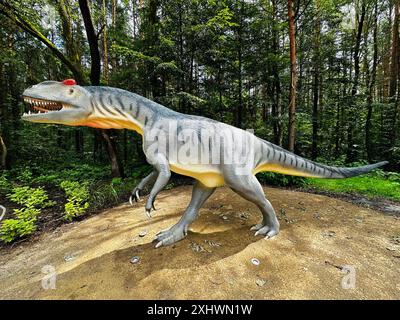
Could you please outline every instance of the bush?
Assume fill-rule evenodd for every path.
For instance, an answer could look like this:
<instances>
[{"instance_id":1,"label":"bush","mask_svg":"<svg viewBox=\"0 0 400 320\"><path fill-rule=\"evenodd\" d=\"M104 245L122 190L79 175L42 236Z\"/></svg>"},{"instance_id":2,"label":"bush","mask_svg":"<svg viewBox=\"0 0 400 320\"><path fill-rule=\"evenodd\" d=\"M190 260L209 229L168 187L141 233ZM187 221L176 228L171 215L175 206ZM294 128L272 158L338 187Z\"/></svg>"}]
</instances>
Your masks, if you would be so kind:
<instances>
[{"instance_id":1,"label":"bush","mask_svg":"<svg viewBox=\"0 0 400 320\"><path fill-rule=\"evenodd\" d=\"M262 172L258 174L257 173L257 177L260 182L260 183L269 185L285 187L290 186L294 186L298 187L302 186L306 183L306 179L302 177L293 176L274 173L272 172Z\"/></svg>"},{"instance_id":2,"label":"bush","mask_svg":"<svg viewBox=\"0 0 400 320\"><path fill-rule=\"evenodd\" d=\"M134 187L137 185L137 179L133 178L128 178L124 179L118 178L114 178L111 182L107 182L101 181L94 183L90 186L90 202L94 209L101 208L106 205L110 205L117 204L122 199L127 200Z\"/></svg>"},{"instance_id":3,"label":"bush","mask_svg":"<svg viewBox=\"0 0 400 320\"><path fill-rule=\"evenodd\" d=\"M41 211L40 209L34 208L25 207L25 208L18 209L14 209L14 214L18 219L26 221L32 221L36 222L38 216L40 215Z\"/></svg>"},{"instance_id":4,"label":"bush","mask_svg":"<svg viewBox=\"0 0 400 320\"><path fill-rule=\"evenodd\" d=\"M17 187L13 188L12 193L7 195L10 200L16 203L29 208L44 208L52 206L55 204L53 201L49 201L47 193L41 187L37 188L33 188L26 186L22 187Z\"/></svg>"},{"instance_id":5,"label":"bush","mask_svg":"<svg viewBox=\"0 0 400 320\"><path fill-rule=\"evenodd\" d=\"M65 211L64 216L65 214L65 219L70 222L76 217L77 217L85 213L89 206L89 202L82 203L75 200L69 200L65 205Z\"/></svg>"},{"instance_id":6,"label":"bush","mask_svg":"<svg viewBox=\"0 0 400 320\"><path fill-rule=\"evenodd\" d=\"M29 169L25 168L23 169L17 173L17 175L16 180L17 180L24 183L28 183L32 182L33 178L33 174L32 173Z\"/></svg>"},{"instance_id":7,"label":"bush","mask_svg":"<svg viewBox=\"0 0 400 320\"><path fill-rule=\"evenodd\" d=\"M9 180L6 174L4 173L3 172L0 176L0 195L4 195L10 192L11 192L12 188L12 184Z\"/></svg>"},{"instance_id":8,"label":"bush","mask_svg":"<svg viewBox=\"0 0 400 320\"><path fill-rule=\"evenodd\" d=\"M80 183L76 181L64 181L59 185L65 192L67 196L67 202L65 205L65 213L64 213L66 221L72 221L74 218L79 216L86 212L89 207L89 193L87 183Z\"/></svg>"},{"instance_id":9,"label":"bush","mask_svg":"<svg viewBox=\"0 0 400 320\"><path fill-rule=\"evenodd\" d=\"M41 212L41 208L43 208L54 205L54 201L49 201L47 193L41 188L33 188L25 186L26 187L16 187L12 189L12 193L7 195L10 200L24 207L15 210L13 212L16 219L7 219L3 221L0 227L0 239L7 243L11 242L17 239L31 234L35 232L37 228L36 224L37 218Z\"/></svg>"},{"instance_id":10,"label":"bush","mask_svg":"<svg viewBox=\"0 0 400 320\"><path fill-rule=\"evenodd\" d=\"M5 242L8 243L12 242L17 239L31 234L36 231L36 220L31 220L11 219L7 219L3 221L3 222L0 228L0 239Z\"/></svg>"}]
</instances>

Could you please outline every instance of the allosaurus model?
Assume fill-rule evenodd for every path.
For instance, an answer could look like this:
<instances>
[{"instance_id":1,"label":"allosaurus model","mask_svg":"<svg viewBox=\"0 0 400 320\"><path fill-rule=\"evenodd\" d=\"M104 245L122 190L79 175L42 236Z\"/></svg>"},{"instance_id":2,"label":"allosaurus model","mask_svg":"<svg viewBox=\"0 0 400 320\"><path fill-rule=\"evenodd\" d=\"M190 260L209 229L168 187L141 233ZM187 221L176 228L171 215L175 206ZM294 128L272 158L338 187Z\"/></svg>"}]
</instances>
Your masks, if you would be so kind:
<instances>
[{"instance_id":1,"label":"allosaurus model","mask_svg":"<svg viewBox=\"0 0 400 320\"><path fill-rule=\"evenodd\" d=\"M180 220L169 229L159 232L156 237L158 247L171 244L186 237L188 227L195 219L200 208L218 187L225 185L244 198L257 205L263 216L262 222L250 228L256 231L255 235L262 235L269 239L279 233L279 223L271 203L266 199L262 188L255 175L262 170L305 177L334 178L346 178L366 173L387 163L383 162L354 168L343 168L328 166L305 159L257 137L250 132L208 118L179 113L136 94L116 88L97 86L80 86L71 78L62 82L46 81L33 86L24 91L23 98L31 107L29 112L23 114L22 119L31 122L60 124L72 126L85 126L108 129L132 129L143 136L143 150L149 163L154 167L154 171L142 180L133 191L130 201L139 199L139 194L150 182L154 184L145 206L146 212L149 217L157 194L165 187L171 177L171 171L196 179L193 189L190 203Z\"/></svg>"}]
</instances>

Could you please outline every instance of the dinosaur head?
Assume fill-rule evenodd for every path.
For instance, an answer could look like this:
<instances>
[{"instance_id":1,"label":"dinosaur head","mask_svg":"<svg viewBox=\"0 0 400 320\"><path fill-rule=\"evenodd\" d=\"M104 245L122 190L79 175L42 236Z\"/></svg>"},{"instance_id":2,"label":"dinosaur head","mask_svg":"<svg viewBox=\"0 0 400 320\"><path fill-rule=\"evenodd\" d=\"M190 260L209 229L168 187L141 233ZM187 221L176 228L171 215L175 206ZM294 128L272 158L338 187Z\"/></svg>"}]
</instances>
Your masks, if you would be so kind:
<instances>
[{"instance_id":1,"label":"dinosaur head","mask_svg":"<svg viewBox=\"0 0 400 320\"><path fill-rule=\"evenodd\" d=\"M26 89L23 93L22 97L24 101L29 107L29 112L23 114L22 119L26 121L42 123L47 123L62 124L72 126L78 126L83 124L92 113L91 99L92 99L91 93L83 87L76 84L75 80L71 79L67 79L62 82L52 81L45 81Z\"/></svg>"}]
</instances>

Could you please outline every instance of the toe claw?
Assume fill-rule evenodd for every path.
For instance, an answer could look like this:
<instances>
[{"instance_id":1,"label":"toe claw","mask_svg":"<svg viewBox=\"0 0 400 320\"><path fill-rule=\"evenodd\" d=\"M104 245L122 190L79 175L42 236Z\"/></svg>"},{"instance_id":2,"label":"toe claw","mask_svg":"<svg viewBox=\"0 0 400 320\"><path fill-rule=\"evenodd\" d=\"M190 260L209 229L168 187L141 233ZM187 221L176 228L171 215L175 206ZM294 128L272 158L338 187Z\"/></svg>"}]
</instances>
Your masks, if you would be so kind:
<instances>
[{"instance_id":1,"label":"toe claw","mask_svg":"<svg viewBox=\"0 0 400 320\"><path fill-rule=\"evenodd\" d=\"M133 199L136 203L137 202L140 200L139 193L140 190L138 189L134 189L132 192L132 193L129 199L129 203L133 206Z\"/></svg>"},{"instance_id":2,"label":"toe claw","mask_svg":"<svg viewBox=\"0 0 400 320\"><path fill-rule=\"evenodd\" d=\"M256 231L260 230L263 226L262 223L258 223L260 224L257 224L251 227L250 230L252 231Z\"/></svg>"},{"instance_id":3,"label":"toe claw","mask_svg":"<svg viewBox=\"0 0 400 320\"><path fill-rule=\"evenodd\" d=\"M146 215L149 217L147 218L151 218L151 215L150 210L146 209L145 212L146 210Z\"/></svg>"},{"instance_id":4,"label":"toe claw","mask_svg":"<svg viewBox=\"0 0 400 320\"><path fill-rule=\"evenodd\" d=\"M159 241L156 245L155 248L158 248L162 246L163 245L163 241Z\"/></svg>"},{"instance_id":5,"label":"toe claw","mask_svg":"<svg viewBox=\"0 0 400 320\"><path fill-rule=\"evenodd\" d=\"M155 210L156 210L156 207L155 209L154 202L152 205L152 209Z\"/></svg>"}]
</instances>

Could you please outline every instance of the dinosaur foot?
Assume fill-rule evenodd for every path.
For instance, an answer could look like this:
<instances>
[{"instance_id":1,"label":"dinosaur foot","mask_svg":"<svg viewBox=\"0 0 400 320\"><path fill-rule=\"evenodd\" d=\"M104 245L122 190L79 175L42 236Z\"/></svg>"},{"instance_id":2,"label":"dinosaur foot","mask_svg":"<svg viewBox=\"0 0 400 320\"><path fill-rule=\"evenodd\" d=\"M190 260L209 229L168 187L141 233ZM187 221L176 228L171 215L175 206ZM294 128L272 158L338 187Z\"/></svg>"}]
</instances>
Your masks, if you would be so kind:
<instances>
[{"instance_id":1,"label":"dinosaur foot","mask_svg":"<svg viewBox=\"0 0 400 320\"><path fill-rule=\"evenodd\" d=\"M254 231L256 230L255 236L260 235L264 235L265 237L266 240L275 236L279 233L279 226L272 226L264 225L261 223L252 227L250 230Z\"/></svg>"},{"instance_id":2,"label":"dinosaur foot","mask_svg":"<svg viewBox=\"0 0 400 320\"><path fill-rule=\"evenodd\" d=\"M142 190L136 187L132 192L130 197L129 200L130 203L133 207L133 199L136 203L137 202L140 200L140 191Z\"/></svg>"},{"instance_id":3,"label":"dinosaur foot","mask_svg":"<svg viewBox=\"0 0 400 320\"><path fill-rule=\"evenodd\" d=\"M186 228L181 226L175 225L169 229L161 231L156 235L156 239L157 243L155 247L156 248L160 248L158 247L170 245L185 238L187 234L187 232Z\"/></svg>"}]
</instances>

